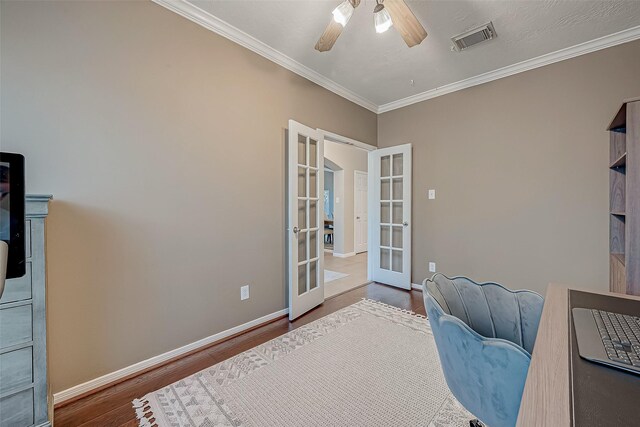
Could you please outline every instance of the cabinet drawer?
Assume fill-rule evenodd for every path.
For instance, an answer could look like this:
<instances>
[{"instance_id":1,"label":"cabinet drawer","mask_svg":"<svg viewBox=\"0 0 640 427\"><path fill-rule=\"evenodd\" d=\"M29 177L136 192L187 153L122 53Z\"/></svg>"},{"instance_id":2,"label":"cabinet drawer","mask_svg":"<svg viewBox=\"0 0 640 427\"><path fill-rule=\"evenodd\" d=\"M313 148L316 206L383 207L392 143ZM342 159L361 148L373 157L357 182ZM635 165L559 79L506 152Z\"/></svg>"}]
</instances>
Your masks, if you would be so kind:
<instances>
[{"instance_id":1,"label":"cabinet drawer","mask_svg":"<svg viewBox=\"0 0 640 427\"><path fill-rule=\"evenodd\" d=\"M0 399L0 427L24 427L34 425L34 402L33 387L20 392Z\"/></svg>"},{"instance_id":2,"label":"cabinet drawer","mask_svg":"<svg viewBox=\"0 0 640 427\"><path fill-rule=\"evenodd\" d=\"M32 266L31 262L27 262L25 268L26 272L23 277L6 280L4 292L0 300L0 304L24 300L32 298Z\"/></svg>"},{"instance_id":3,"label":"cabinet drawer","mask_svg":"<svg viewBox=\"0 0 640 427\"><path fill-rule=\"evenodd\" d=\"M27 385L33 382L33 359L32 346L23 348L5 353L0 355L0 395L18 387Z\"/></svg>"},{"instance_id":4,"label":"cabinet drawer","mask_svg":"<svg viewBox=\"0 0 640 427\"><path fill-rule=\"evenodd\" d=\"M0 348L6 348L15 345L31 341L32 339L32 306L30 303L16 306L4 307L0 307Z\"/></svg>"}]
</instances>

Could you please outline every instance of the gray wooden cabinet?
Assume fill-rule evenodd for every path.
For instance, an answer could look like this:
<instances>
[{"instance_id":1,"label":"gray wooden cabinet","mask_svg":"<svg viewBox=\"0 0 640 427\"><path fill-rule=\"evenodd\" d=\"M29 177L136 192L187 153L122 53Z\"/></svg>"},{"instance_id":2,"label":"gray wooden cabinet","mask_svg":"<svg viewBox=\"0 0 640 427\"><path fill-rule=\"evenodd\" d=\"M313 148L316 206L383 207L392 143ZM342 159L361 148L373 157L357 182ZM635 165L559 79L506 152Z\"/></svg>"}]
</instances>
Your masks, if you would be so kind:
<instances>
[{"instance_id":1,"label":"gray wooden cabinet","mask_svg":"<svg viewBox=\"0 0 640 427\"><path fill-rule=\"evenodd\" d=\"M50 426L48 398L46 336L45 220L51 196L35 195L27 195L26 206L26 274L20 278L7 280L4 293L0 301L0 427Z\"/></svg>"}]
</instances>

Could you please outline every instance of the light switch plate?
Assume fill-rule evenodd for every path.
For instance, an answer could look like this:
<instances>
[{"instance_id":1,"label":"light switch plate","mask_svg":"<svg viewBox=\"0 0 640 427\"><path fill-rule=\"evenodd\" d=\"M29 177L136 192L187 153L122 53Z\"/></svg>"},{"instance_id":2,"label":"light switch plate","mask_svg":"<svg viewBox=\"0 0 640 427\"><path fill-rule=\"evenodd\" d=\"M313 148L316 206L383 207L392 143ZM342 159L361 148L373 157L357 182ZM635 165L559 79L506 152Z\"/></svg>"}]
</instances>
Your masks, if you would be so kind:
<instances>
[{"instance_id":1,"label":"light switch plate","mask_svg":"<svg viewBox=\"0 0 640 427\"><path fill-rule=\"evenodd\" d=\"M246 285L241 287L241 300L244 300L249 299L249 285Z\"/></svg>"},{"instance_id":2,"label":"light switch plate","mask_svg":"<svg viewBox=\"0 0 640 427\"><path fill-rule=\"evenodd\" d=\"M434 262L429 262L429 271L432 272L436 272L436 263Z\"/></svg>"},{"instance_id":3,"label":"light switch plate","mask_svg":"<svg viewBox=\"0 0 640 427\"><path fill-rule=\"evenodd\" d=\"M435 189L432 189L428 190L428 199L434 199L436 198Z\"/></svg>"}]
</instances>

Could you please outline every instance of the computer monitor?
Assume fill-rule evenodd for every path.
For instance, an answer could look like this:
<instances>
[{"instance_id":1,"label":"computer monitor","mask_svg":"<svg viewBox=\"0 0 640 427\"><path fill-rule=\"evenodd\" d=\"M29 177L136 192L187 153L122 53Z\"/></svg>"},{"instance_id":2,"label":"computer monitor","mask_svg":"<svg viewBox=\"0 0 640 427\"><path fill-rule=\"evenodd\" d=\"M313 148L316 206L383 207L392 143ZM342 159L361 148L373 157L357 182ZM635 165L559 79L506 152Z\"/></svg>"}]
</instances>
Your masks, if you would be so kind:
<instances>
[{"instance_id":1,"label":"computer monitor","mask_svg":"<svg viewBox=\"0 0 640 427\"><path fill-rule=\"evenodd\" d=\"M0 274L5 270L7 279L22 277L25 273L26 260L25 255L25 211L24 158L21 154L0 152L0 242L0 268ZM0 276L0 292L4 287L4 277Z\"/></svg>"}]
</instances>

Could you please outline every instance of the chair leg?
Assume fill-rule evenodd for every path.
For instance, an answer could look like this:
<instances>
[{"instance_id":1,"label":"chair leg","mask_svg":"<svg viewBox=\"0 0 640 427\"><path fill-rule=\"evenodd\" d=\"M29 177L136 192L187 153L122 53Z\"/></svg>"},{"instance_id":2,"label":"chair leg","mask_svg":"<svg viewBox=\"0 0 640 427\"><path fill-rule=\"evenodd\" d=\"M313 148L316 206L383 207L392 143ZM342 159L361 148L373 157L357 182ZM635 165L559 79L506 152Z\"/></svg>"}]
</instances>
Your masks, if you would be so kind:
<instances>
[{"instance_id":1,"label":"chair leg","mask_svg":"<svg viewBox=\"0 0 640 427\"><path fill-rule=\"evenodd\" d=\"M470 421L470 427L485 427L478 419L474 419Z\"/></svg>"}]
</instances>

